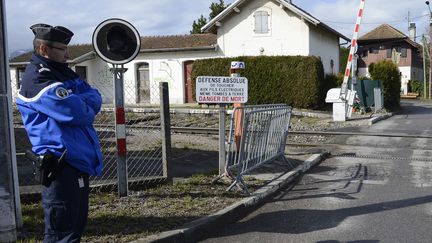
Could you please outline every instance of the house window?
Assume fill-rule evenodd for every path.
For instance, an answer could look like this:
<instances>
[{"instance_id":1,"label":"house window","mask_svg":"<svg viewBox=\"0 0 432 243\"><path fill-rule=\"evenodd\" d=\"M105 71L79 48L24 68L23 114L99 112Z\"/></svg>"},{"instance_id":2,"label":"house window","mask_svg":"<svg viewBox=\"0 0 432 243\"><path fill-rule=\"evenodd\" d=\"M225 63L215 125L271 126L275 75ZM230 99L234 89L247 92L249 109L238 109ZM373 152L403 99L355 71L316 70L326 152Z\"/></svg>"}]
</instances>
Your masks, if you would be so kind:
<instances>
[{"instance_id":1,"label":"house window","mask_svg":"<svg viewBox=\"0 0 432 243\"><path fill-rule=\"evenodd\" d=\"M370 47L369 49L369 53L377 54L379 51L380 50L376 47Z\"/></svg>"},{"instance_id":2,"label":"house window","mask_svg":"<svg viewBox=\"0 0 432 243\"><path fill-rule=\"evenodd\" d=\"M392 48L387 48L386 51L386 56L387 58L391 58L392 56Z\"/></svg>"},{"instance_id":3,"label":"house window","mask_svg":"<svg viewBox=\"0 0 432 243\"><path fill-rule=\"evenodd\" d=\"M254 14L255 24L254 28L254 32L257 34L265 34L269 33L270 29L269 28L269 13L266 11L256 11Z\"/></svg>"},{"instance_id":4,"label":"house window","mask_svg":"<svg viewBox=\"0 0 432 243\"><path fill-rule=\"evenodd\" d=\"M75 66L75 71L79 76L81 79L87 81L87 67L85 66Z\"/></svg>"},{"instance_id":5,"label":"house window","mask_svg":"<svg viewBox=\"0 0 432 243\"><path fill-rule=\"evenodd\" d=\"M405 47L401 47L403 48L400 48L401 57L407 57L407 48Z\"/></svg>"},{"instance_id":6,"label":"house window","mask_svg":"<svg viewBox=\"0 0 432 243\"><path fill-rule=\"evenodd\" d=\"M20 89L21 83L25 70L25 68L17 68L16 71L16 88L19 89Z\"/></svg>"}]
</instances>

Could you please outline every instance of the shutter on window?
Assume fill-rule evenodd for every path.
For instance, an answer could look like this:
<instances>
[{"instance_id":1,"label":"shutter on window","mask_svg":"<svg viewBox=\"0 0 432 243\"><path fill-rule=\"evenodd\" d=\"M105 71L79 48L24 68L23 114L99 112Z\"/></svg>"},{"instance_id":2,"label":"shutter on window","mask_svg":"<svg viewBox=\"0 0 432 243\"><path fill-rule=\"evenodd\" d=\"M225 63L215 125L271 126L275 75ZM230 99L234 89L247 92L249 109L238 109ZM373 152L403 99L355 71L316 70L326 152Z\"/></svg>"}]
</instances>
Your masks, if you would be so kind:
<instances>
[{"instance_id":1,"label":"shutter on window","mask_svg":"<svg viewBox=\"0 0 432 243\"><path fill-rule=\"evenodd\" d=\"M386 56L387 58L391 58L392 50L393 49L389 48L387 49L386 50Z\"/></svg>"},{"instance_id":2,"label":"shutter on window","mask_svg":"<svg viewBox=\"0 0 432 243\"><path fill-rule=\"evenodd\" d=\"M269 14L265 11L258 11L254 13L255 23L255 27L254 32L258 34L268 33L269 30L268 23Z\"/></svg>"},{"instance_id":3,"label":"shutter on window","mask_svg":"<svg viewBox=\"0 0 432 243\"><path fill-rule=\"evenodd\" d=\"M254 28L255 33L261 33L261 23L260 12L256 12L254 15L255 19L255 30Z\"/></svg>"},{"instance_id":4,"label":"shutter on window","mask_svg":"<svg viewBox=\"0 0 432 243\"><path fill-rule=\"evenodd\" d=\"M262 12L262 33L268 33L269 30L268 25L268 13L266 12Z\"/></svg>"},{"instance_id":5,"label":"shutter on window","mask_svg":"<svg viewBox=\"0 0 432 243\"><path fill-rule=\"evenodd\" d=\"M407 57L407 48L401 48L400 53L401 51L401 57Z\"/></svg>"}]
</instances>

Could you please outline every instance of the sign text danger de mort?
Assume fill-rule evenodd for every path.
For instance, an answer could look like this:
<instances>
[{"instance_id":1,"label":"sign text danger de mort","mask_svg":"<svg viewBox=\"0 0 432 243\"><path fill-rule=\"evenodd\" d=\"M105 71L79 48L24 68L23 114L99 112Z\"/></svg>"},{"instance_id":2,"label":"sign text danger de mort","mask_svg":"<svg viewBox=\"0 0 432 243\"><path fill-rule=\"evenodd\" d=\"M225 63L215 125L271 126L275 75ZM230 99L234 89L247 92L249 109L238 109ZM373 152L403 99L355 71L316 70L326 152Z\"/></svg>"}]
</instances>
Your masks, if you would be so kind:
<instances>
[{"instance_id":1,"label":"sign text danger de mort","mask_svg":"<svg viewBox=\"0 0 432 243\"><path fill-rule=\"evenodd\" d=\"M244 77L228 77L206 76L199 76L196 80L196 98L198 103L246 103L248 99L248 80Z\"/></svg>"}]
</instances>

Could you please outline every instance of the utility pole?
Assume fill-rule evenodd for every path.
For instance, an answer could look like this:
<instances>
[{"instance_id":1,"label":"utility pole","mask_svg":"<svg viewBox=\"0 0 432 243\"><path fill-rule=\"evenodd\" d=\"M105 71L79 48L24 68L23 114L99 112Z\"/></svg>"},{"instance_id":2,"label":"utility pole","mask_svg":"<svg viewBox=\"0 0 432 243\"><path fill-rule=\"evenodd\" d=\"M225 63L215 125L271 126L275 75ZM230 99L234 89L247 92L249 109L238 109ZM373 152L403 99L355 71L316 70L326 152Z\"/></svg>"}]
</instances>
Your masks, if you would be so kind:
<instances>
[{"instance_id":1,"label":"utility pole","mask_svg":"<svg viewBox=\"0 0 432 243\"><path fill-rule=\"evenodd\" d=\"M432 54L431 49L432 51L432 44L431 46L432 38L432 14L431 9L429 5L429 1L427 1L425 2L428 7L429 11L429 51L430 49L429 53ZM431 99L432 85L431 86L432 76L432 57L431 59L429 55L429 99Z\"/></svg>"},{"instance_id":2,"label":"utility pole","mask_svg":"<svg viewBox=\"0 0 432 243\"><path fill-rule=\"evenodd\" d=\"M432 60L431 56L432 52L432 22L430 22L429 27L429 85L428 89L429 95L429 99L431 99L432 87ZM432 19L432 16L431 17Z\"/></svg>"},{"instance_id":3,"label":"utility pole","mask_svg":"<svg viewBox=\"0 0 432 243\"><path fill-rule=\"evenodd\" d=\"M408 24L408 32L410 28L410 11L408 10L407 20Z\"/></svg>"},{"instance_id":4,"label":"utility pole","mask_svg":"<svg viewBox=\"0 0 432 243\"><path fill-rule=\"evenodd\" d=\"M424 81L424 88L423 86L424 91L424 95L423 98L426 99L427 99L427 88L426 84L427 80L426 69L426 51L427 46L426 39L424 35L422 35L422 40L423 46L422 44L423 50L423 72L424 78L423 83Z\"/></svg>"}]
</instances>

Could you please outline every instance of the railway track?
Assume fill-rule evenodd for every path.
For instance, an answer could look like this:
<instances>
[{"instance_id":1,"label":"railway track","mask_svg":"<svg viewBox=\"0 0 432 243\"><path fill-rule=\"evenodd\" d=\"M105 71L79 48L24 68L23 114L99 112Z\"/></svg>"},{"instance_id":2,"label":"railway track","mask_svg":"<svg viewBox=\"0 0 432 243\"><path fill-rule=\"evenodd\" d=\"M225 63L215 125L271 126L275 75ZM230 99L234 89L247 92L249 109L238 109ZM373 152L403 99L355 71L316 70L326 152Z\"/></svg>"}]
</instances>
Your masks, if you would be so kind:
<instances>
[{"instance_id":1,"label":"railway track","mask_svg":"<svg viewBox=\"0 0 432 243\"><path fill-rule=\"evenodd\" d=\"M290 135L321 136L360 136L383 137L408 138L419 138L432 139L432 135L413 134L397 133L376 133L354 132L349 132L327 131L308 131L290 130L289 133ZM217 135L219 132L218 128L189 127L176 127L172 126L170 131L175 133L196 134L200 134L207 135L213 134ZM157 126L131 125L127 125L127 129L140 129L155 130L159 130L161 127ZM96 129L101 128L110 128L115 129L114 125L95 124L94 126ZM23 128L23 126L15 123L15 127ZM229 133L228 128L225 132Z\"/></svg>"},{"instance_id":2,"label":"railway track","mask_svg":"<svg viewBox=\"0 0 432 243\"><path fill-rule=\"evenodd\" d=\"M353 132L348 132L326 131L298 131L292 130L288 133L291 135L308 135L313 136L311 135L326 136L361 136L384 137L388 137L409 138L423 138L432 139L431 135L412 134L396 133L375 133ZM194 134L218 134L220 129L216 128L212 128L190 127L171 127L171 132L179 133ZM153 129L160 129L160 127L154 126L130 126L130 128ZM226 130L227 134L230 130Z\"/></svg>"},{"instance_id":3,"label":"railway track","mask_svg":"<svg viewBox=\"0 0 432 243\"><path fill-rule=\"evenodd\" d=\"M288 139L286 145L290 146L305 147L339 146L345 144L340 144L329 141L328 137L343 136L361 136L376 137L399 138L415 138L432 139L431 135L412 134L396 133L376 133L354 132L325 131L306 131L290 130ZM206 136L219 134L219 128L187 127L177 127L173 126L170 131L174 134L181 134L202 135ZM160 126L149 126L135 124L127 126L127 129L140 130L159 130ZM95 128L100 131L103 129L107 129L114 132L115 126L102 124L94 124ZM295 136L299 136L303 139L293 139L289 139ZM228 134L230 130L226 129L226 134ZM18 125L16 123L15 127L23 127Z\"/></svg>"}]
</instances>

